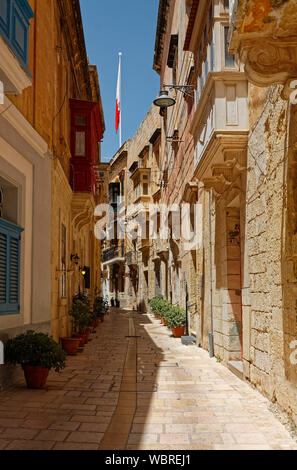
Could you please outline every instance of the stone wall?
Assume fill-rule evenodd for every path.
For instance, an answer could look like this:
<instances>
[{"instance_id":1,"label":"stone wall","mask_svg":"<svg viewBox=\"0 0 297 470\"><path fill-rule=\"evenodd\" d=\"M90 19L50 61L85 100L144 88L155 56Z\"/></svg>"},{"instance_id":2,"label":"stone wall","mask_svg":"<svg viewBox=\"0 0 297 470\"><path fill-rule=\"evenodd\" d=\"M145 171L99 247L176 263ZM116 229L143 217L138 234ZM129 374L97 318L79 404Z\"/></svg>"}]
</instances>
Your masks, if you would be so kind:
<instances>
[{"instance_id":1,"label":"stone wall","mask_svg":"<svg viewBox=\"0 0 297 470\"><path fill-rule=\"evenodd\" d=\"M295 157L293 149L296 139L296 122L294 114L294 108L281 98L282 87L276 86L263 90L250 86L251 131L249 145L247 191L247 225L246 244L248 252L249 264L251 318L250 323L251 329L249 371L245 372L251 382L272 400L277 400L293 417L297 421L296 367L290 361L291 350L290 343L296 339L296 275L294 275L294 246L292 242L292 222L295 218L293 188L296 184L291 164ZM259 113L259 96L266 102ZM254 107L257 115L256 122L253 112Z\"/></svg>"}]
</instances>

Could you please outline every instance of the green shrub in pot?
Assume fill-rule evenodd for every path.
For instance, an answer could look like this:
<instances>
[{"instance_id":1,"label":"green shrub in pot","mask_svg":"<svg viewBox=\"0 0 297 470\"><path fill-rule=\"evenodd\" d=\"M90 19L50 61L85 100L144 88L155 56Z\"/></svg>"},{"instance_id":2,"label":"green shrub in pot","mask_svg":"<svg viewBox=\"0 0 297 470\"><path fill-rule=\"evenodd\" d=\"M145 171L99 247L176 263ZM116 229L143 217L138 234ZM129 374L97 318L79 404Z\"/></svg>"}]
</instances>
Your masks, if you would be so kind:
<instances>
[{"instance_id":1,"label":"green shrub in pot","mask_svg":"<svg viewBox=\"0 0 297 470\"><path fill-rule=\"evenodd\" d=\"M89 302L85 302L83 299L79 299L75 297L73 301L72 308L69 313L73 320L73 326L75 330L80 333L84 333L90 326L93 320L93 315L92 315Z\"/></svg>"},{"instance_id":2,"label":"green shrub in pot","mask_svg":"<svg viewBox=\"0 0 297 470\"><path fill-rule=\"evenodd\" d=\"M171 306L167 314L166 320L168 324L168 327L171 328L182 327L186 325L186 311L180 307L178 306Z\"/></svg>"},{"instance_id":3,"label":"green shrub in pot","mask_svg":"<svg viewBox=\"0 0 297 470\"><path fill-rule=\"evenodd\" d=\"M65 367L66 355L60 345L54 341L54 339L48 335L43 333L38 333L30 330L23 334L19 335L12 339L8 340L5 346L5 361L14 365L19 364L22 366L27 366L25 365L42 367L49 370L53 369L58 372Z\"/></svg>"},{"instance_id":4,"label":"green shrub in pot","mask_svg":"<svg viewBox=\"0 0 297 470\"><path fill-rule=\"evenodd\" d=\"M57 343L49 335L42 333L38 333L30 330L25 333L17 336L6 343L5 348L5 361L14 365L18 364L22 365L28 389L41 389L45 387L49 372L52 369L58 372L65 367L66 355L61 346Z\"/></svg>"},{"instance_id":5,"label":"green shrub in pot","mask_svg":"<svg viewBox=\"0 0 297 470\"><path fill-rule=\"evenodd\" d=\"M107 315L108 311L108 303L103 299L105 298L98 296L100 297L96 297L94 301L93 308L94 315L96 315L96 318L99 318L103 316Z\"/></svg>"},{"instance_id":6,"label":"green shrub in pot","mask_svg":"<svg viewBox=\"0 0 297 470\"><path fill-rule=\"evenodd\" d=\"M160 308L161 304L164 300L162 296L157 296L149 300L149 304L151 309L154 314L159 316Z\"/></svg>"}]
</instances>

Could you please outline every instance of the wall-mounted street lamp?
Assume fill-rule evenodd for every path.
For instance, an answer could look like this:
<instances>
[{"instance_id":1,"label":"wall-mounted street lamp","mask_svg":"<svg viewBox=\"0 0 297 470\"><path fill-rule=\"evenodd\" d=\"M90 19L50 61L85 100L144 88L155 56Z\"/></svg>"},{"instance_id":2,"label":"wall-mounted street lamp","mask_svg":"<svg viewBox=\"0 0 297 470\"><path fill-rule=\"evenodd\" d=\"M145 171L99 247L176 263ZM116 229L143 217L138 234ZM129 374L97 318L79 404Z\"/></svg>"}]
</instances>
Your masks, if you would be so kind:
<instances>
[{"instance_id":1,"label":"wall-mounted street lamp","mask_svg":"<svg viewBox=\"0 0 297 470\"><path fill-rule=\"evenodd\" d=\"M175 99L171 98L169 95L168 91L162 90L164 91L160 91L159 97L155 100L154 101L154 105L155 105L161 108L167 108L175 105L176 103Z\"/></svg>"},{"instance_id":2,"label":"wall-mounted street lamp","mask_svg":"<svg viewBox=\"0 0 297 470\"><path fill-rule=\"evenodd\" d=\"M165 85L164 83L163 88L160 92L159 96L154 102L155 105L161 108L167 108L175 105L177 101L173 98L169 96L169 92L165 89L167 88L169 91L174 90L179 91L185 95L186 96L193 98L194 96L194 87L191 85Z\"/></svg>"},{"instance_id":3,"label":"wall-mounted street lamp","mask_svg":"<svg viewBox=\"0 0 297 470\"><path fill-rule=\"evenodd\" d=\"M84 280L84 285L85 289L90 289L91 286L90 281L90 277L91 273L90 271L90 267L84 266L80 266L79 270Z\"/></svg>"},{"instance_id":4,"label":"wall-mounted street lamp","mask_svg":"<svg viewBox=\"0 0 297 470\"><path fill-rule=\"evenodd\" d=\"M83 277L86 275L86 268L84 267L80 267L80 270Z\"/></svg>"}]
</instances>

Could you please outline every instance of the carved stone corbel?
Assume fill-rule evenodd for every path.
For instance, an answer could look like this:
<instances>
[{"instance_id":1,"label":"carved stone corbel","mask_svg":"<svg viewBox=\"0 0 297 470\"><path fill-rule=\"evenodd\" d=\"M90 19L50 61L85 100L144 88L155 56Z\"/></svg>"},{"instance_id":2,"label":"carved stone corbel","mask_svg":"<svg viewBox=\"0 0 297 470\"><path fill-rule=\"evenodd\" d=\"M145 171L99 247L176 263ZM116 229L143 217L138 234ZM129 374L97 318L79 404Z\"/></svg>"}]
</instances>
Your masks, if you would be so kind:
<instances>
[{"instance_id":1,"label":"carved stone corbel","mask_svg":"<svg viewBox=\"0 0 297 470\"><path fill-rule=\"evenodd\" d=\"M259 40L254 41L250 39L244 42L243 49L242 59L245 63L245 69L249 80L257 86L264 87L276 84L286 84L290 80L294 79L297 75L297 38L290 38L266 39L262 38L260 42Z\"/></svg>"}]
</instances>

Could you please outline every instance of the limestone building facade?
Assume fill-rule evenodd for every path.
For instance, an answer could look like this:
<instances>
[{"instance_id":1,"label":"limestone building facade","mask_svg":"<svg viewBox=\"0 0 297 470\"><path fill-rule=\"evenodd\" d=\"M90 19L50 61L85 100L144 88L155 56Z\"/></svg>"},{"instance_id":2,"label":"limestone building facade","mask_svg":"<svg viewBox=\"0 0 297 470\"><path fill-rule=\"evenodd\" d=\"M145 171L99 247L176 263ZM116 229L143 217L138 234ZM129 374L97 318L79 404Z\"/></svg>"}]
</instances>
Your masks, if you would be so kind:
<instances>
[{"instance_id":1,"label":"limestone building facade","mask_svg":"<svg viewBox=\"0 0 297 470\"><path fill-rule=\"evenodd\" d=\"M0 267L0 339L4 340L28 328L49 332L56 340L70 332L68 313L72 297L80 289L86 289L91 297L100 289L100 243L94 238L94 211L99 195L99 182L97 176L97 166L100 161L100 144L105 128L97 68L88 64L79 1L61 0L46 2L42 0L2 0L0 11L0 77L4 93L0 108L1 119L0 134L0 230L1 244ZM88 267L88 279L83 279L79 267ZM10 379L11 371L2 366L1 372ZM24 33L13 37L17 30ZM10 26L17 22L17 29Z\"/></svg>"},{"instance_id":2,"label":"limestone building facade","mask_svg":"<svg viewBox=\"0 0 297 470\"><path fill-rule=\"evenodd\" d=\"M256 2L234 1L230 5L230 51L240 56L249 84L248 102L249 106L249 133L247 155L246 198L245 205L246 218L245 241L245 257L247 265L246 284L246 332L249 333L243 359L243 376L256 386L272 400L277 402L297 421L296 363L295 359L296 341L296 222L295 204L296 178L295 166L296 152L296 86L297 6L295 1L260 1Z\"/></svg>"},{"instance_id":3,"label":"limestone building facade","mask_svg":"<svg viewBox=\"0 0 297 470\"><path fill-rule=\"evenodd\" d=\"M296 366L296 275L297 271L295 207L296 168L296 98L297 72L296 67L297 7L295 1L249 0L160 0L153 67L160 76L160 87L176 103L170 107L152 107L134 137L127 143L126 206L133 205L125 223L132 225L142 212L147 222L148 204L161 203L167 207L189 205L190 228L198 233L198 241L184 236L175 237L176 219L169 215L167 237L127 238L125 245L125 270L127 282L123 302L145 312L148 308L148 299L158 294L187 309L189 333L195 337L198 345L208 350L235 373L255 386L273 401L277 401L297 423ZM163 225L159 219L157 226L160 234Z\"/></svg>"}]
</instances>

